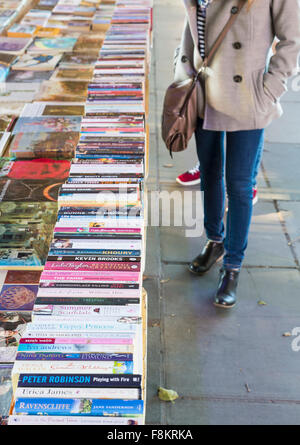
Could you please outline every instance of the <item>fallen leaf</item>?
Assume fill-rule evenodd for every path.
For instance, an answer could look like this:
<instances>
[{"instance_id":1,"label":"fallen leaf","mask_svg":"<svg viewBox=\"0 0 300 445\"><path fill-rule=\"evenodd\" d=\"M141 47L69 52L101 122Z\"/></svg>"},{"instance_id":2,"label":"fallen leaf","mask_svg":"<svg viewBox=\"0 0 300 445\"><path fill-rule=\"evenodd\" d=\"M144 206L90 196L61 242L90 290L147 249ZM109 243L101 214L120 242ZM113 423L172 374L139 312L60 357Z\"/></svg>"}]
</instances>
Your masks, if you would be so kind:
<instances>
[{"instance_id":1,"label":"fallen leaf","mask_svg":"<svg viewBox=\"0 0 300 445\"><path fill-rule=\"evenodd\" d=\"M160 400L165 401L171 401L173 404L175 399L176 400L179 396L177 392L173 390L170 390L160 387L158 389L158 396Z\"/></svg>"},{"instance_id":2,"label":"fallen leaf","mask_svg":"<svg viewBox=\"0 0 300 445\"><path fill-rule=\"evenodd\" d=\"M258 305L265 306L263 305L267 305L268 304L264 301L260 300L259 302L258 300Z\"/></svg>"},{"instance_id":3,"label":"fallen leaf","mask_svg":"<svg viewBox=\"0 0 300 445\"><path fill-rule=\"evenodd\" d=\"M282 336L285 337L290 337L292 334L290 332L286 332L285 334L284 332Z\"/></svg>"},{"instance_id":4,"label":"fallen leaf","mask_svg":"<svg viewBox=\"0 0 300 445\"><path fill-rule=\"evenodd\" d=\"M161 280L159 281L161 282L159 283L164 284L170 281L170 278Z\"/></svg>"},{"instance_id":5,"label":"fallen leaf","mask_svg":"<svg viewBox=\"0 0 300 445\"><path fill-rule=\"evenodd\" d=\"M246 382L245 386L248 393L252 392L251 391L248 384Z\"/></svg>"},{"instance_id":6,"label":"fallen leaf","mask_svg":"<svg viewBox=\"0 0 300 445\"><path fill-rule=\"evenodd\" d=\"M174 165L172 164L164 164L163 167L168 168L173 168Z\"/></svg>"},{"instance_id":7,"label":"fallen leaf","mask_svg":"<svg viewBox=\"0 0 300 445\"><path fill-rule=\"evenodd\" d=\"M149 325L152 327L159 327L160 326L160 322L156 321L154 322L153 322Z\"/></svg>"}]
</instances>

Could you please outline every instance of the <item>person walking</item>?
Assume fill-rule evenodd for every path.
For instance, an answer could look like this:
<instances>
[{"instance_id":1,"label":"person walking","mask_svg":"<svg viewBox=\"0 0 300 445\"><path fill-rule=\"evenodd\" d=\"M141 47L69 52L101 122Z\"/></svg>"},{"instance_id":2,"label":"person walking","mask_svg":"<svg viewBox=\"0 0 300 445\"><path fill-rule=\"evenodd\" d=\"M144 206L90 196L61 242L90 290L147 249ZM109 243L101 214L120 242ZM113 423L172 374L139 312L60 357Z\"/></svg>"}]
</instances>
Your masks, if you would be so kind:
<instances>
[{"instance_id":1,"label":"person walking","mask_svg":"<svg viewBox=\"0 0 300 445\"><path fill-rule=\"evenodd\" d=\"M298 58L300 51L300 0L244 0L245 4L239 13L238 0L183 0L186 10L186 18L180 46L175 63L175 82L180 82L192 77L200 69L207 54L232 13L239 15L209 65L201 76L197 86L198 110L199 115L195 134L197 151L201 169L201 188L204 193L204 224L207 240L204 250L189 264L189 271L200 276L206 273L217 261L224 259L214 299L215 306L223 308L231 308L236 304L238 280L248 242L248 234L252 216L253 198L253 190L264 144L264 129L275 119L282 115L280 99L287 90L287 79L298 72ZM225 189L228 197L228 208L226 230L223 221L225 209ZM276 53L272 55L272 47L277 37Z\"/></svg>"}]
</instances>

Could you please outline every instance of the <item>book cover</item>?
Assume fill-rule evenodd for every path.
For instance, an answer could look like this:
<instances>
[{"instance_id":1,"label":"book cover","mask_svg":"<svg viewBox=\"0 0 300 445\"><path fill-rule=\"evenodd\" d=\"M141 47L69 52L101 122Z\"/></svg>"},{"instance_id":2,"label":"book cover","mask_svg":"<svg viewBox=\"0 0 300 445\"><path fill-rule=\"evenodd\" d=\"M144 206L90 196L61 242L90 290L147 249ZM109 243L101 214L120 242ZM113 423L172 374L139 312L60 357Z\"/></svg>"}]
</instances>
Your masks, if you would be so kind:
<instances>
[{"instance_id":1,"label":"book cover","mask_svg":"<svg viewBox=\"0 0 300 445\"><path fill-rule=\"evenodd\" d=\"M80 132L81 122L81 116L36 116L34 117L19 117L16 123L12 132L14 134L20 133L51 132Z\"/></svg>"},{"instance_id":2,"label":"book cover","mask_svg":"<svg viewBox=\"0 0 300 445\"><path fill-rule=\"evenodd\" d=\"M21 113L21 117L48 116L83 116L85 113L85 106L83 105L67 104L63 102L59 103L36 102L30 103L25 105Z\"/></svg>"},{"instance_id":3,"label":"book cover","mask_svg":"<svg viewBox=\"0 0 300 445\"><path fill-rule=\"evenodd\" d=\"M89 34L84 34L80 36L77 40L76 44L74 46L73 51L79 53L90 53L88 54L94 53L98 54L101 48L105 35L106 34L102 33L96 34L97 33L93 33Z\"/></svg>"},{"instance_id":4,"label":"book cover","mask_svg":"<svg viewBox=\"0 0 300 445\"><path fill-rule=\"evenodd\" d=\"M44 82L40 91L37 95L35 99L38 101L55 102L86 102L88 82L82 81L53 81L49 80Z\"/></svg>"},{"instance_id":5,"label":"book cover","mask_svg":"<svg viewBox=\"0 0 300 445\"><path fill-rule=\"evenodd\" d=\"M7 83L1 82L0 85L0 97L1 101L10 102L29 102L33 101L38 92L40 88L40 84L38 83L28 82L24 83L12 82Z\"/></svg>"},{"instance_id":6,"label":"book cover","mask_svg":"<svg viewBox=\"0 0 300 445\"><path fill-rule=\"evenodd\" d=\"M24 133L20 132L13 136L12 140L9 146L9 154L18 158L26 158L30 159L35 158L73 159L80 133L71 131L69 132L46 132Z\"/></svg>"},{"instance_id":7,"label":"book cover","mask_svg":"<svg viewBox=\"0 0 300 445\"><path fill-rule=\"evenodd\" d=\"M91 66L93 67L96 62L97 58L97 56L93 54L89 54L87 53L83 54L71 52L72 53L64 53L61 60L60 65L61 68L79 68L89 66L87 67Z\"/></svg>"},{"instance_id":8,"label":"book cover","mask_svg":"<svg viewBox=\"0 0 300 445\"><path fill-rule=\"evenodd\" d=\"M0 311L32 311L35 300L37 295L39 282L41 273L38 271L15 271L9 270L8 272L4 271L5 277L3 282L0 286Z\"/></svg>"},{"instance_id":9,"label":"book cover","mask_svg":"<svg viewBox=\"0 0 300 445\"><path fill-rule=\"evenodd\" d=\"M31 321L31 312L10 312L0 311L0 362L14 362L16 355L19 342L26 329L26 324Z\"/></svg>"},{"instance_id":10,"label":"book cover","mask_svg":"<svg viewBox=\"0 0 300 445\"><path fill-rule=\"evenodd\" d=\"M40 83L44 81L49 79L51 77L52 73L51 71L29 71L31 70L24 71L18 70L20 71L11 71L9 75L7 76L6 81L7 82L21 82Z\"/></svg>"},{"instance_id":11,"label":"book cover","mask_svg":"<svg viewBox=\"0 0 300 445\"><path fill-rule=\"evenodd\" d=\"M12 387L11 370L12 372L12 364L8 363L0 363L0 426L1 424L1 419L2 419L9 415L9 411L13 394Z\"/></svg>"},{"instance_id":12,"label":"book cover","mask_svg":"<svg viewBox=\"0 0 300 445\"><path fill-rule=\"evenodd\" d=\"M56 105L58 104L49 105L45 104L45 109L44 107L43 115L49 115L47 116L54 115L72 115L83 116L85 113L85 109L84 105L66 105L68 104L62 105Z\"/></svg>"},{"instance_id":13,"label":"book cover","mask_svg":"<svg viewBox=\"0 0 300 445\"><path fill-rule=\"evenodd\" d=\"M1 176L1 171L0 174L0 201L6 202L7 201L18 203L27 202L46 202L48 201L57 202L59 190L65 179L64 174L68 174L68 166L66 165L56 164L59 162L69 162L62 160L52 160L53 164L51 163L49 159L45 158L45 165L40 164L41 159L40 158L29 161L15 161L14 164L21 163L23 165L13 166L10 174ZM36 166L36 170L32 172L32 176L30 176L30 171ZM38 164L33 162L37 160L40 162ZM32 166L28 163L33 163Z\"/></svg>"},{"instance_id":14,"label":"book cover","mask_svg":"<svg viewBox=\"0 0 300 445\"><path fill-rule=\"evenodd\" d=\"M14 269L30 267L37 268L41 268L45 264L50 243L52 239L53 228L55 223L57 211L57 207L56 203L48 202L26 202L6 201L0 203L1 238L0 239L0 268L5 269L14 268ZM16 304L21 301L23 293L23 299L26 304L33 301L31 300L37 291L36 286L11 286L3 285L1 292L1 304ZM17 189L13 188L12 193L16 193Z\"/></svg>"},{"instance_id":15,"label":"book cover","mask_svg":"<svg viewBox=\"0 0 300 445\"><path fill-rule=\"evenodd\" d=\"M52 76L51 80L65 81L63 80L76 81L88 81L92 79L94 70L93 67L82 68L63 68L59 67Z\"/></svg>"},{"instance_id":16,"label":"book cover","mask_svg":"<svg viewBox=\"0 0 300 445\"><path fill-rule=\"evenodd\" d=\"M60 30L57 28L51 27L47 27L37 26L35 31L34 34L37 37L53 38L58 36L59 34L60 36Z\"/></svg>"},{"instance_id":17,"label":"book cover","mask_svg":"<svg viewBox=\"0 0 300 445\"><path fill-rule=\"evenodd\" d=\"M64 37L48 38L36 37L28 49L28 52L43 53L51 53L58 54L64 52L71 52L77 40L78 39L71 37ZM0 51L1 49L1 39L0 41Z\"/></svg>"},{"instance_id":18,"label":"book cover","mask_svg":"<svg viewBox=\"0 0 300 445\"><path fill-rule=\"evenodd\" d=\"M11 138L11 133L9 132L0 132L0 156L3 156L7 149L9 142Z\"/></svg>"},{"instance_id":19,"label":"book cover","mask_svg":"<svg viewBox=\"0 0 300 445\"><path fill-rule=\"evenodd\" d=\"M34 34L36 30L36 26L32 25L25 25L18 23L17 23L13 25L7 30L7 36L12 37L32 37Z\"/></svg>"},{"instance_id":20,"label":"book cover","mask_svg":"<svg viewBox=\"0 0 300 445\"><path fill-rule=\"evenodd\" d=\"M61 55L39 54L33 55L35 54L25 54L18 59L12 66L12 70L21 70L44 71L50 71L54 70L56 66L59 62L61 58Z\"/></svg>"},{"instance_id":21,"label":"book cover","mask_svg":"<svg viewBox=\"0 0 300 445\"><path fill-rule=\"evenodd\" d=\"M29 45L33 39L29 38L22 38L10 37L0 36L0 53L5 53L19 55L23 53Z\"/></svg>"}]
</instances>

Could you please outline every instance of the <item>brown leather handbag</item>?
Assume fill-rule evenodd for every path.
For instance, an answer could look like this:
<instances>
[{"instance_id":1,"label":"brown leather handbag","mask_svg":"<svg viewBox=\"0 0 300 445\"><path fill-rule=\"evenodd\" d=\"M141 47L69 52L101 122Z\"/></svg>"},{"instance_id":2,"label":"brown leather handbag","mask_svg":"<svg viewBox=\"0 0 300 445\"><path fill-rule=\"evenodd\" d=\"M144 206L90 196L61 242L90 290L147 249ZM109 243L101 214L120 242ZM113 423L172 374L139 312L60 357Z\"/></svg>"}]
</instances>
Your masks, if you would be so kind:
<instances>
[{"instance_id":1,"label":"brown leather handbag","mask_svg":"<svg viewBox=\"0 0 300 445\"><path fill-rule=\"evenodd\" d=\"M196 86L200 76L208 66L215 53L218 49L245 4L245 0L239 0L238 6L232 8L230 18L219 35L199 70L193 77L181 82L175 82L170 85L165 93L162 117L162 137L171 156L173 152L179 152L186 149L190 140L196 129L198 113L197 98L197 90Z\"/></svg>"}]
</instances>

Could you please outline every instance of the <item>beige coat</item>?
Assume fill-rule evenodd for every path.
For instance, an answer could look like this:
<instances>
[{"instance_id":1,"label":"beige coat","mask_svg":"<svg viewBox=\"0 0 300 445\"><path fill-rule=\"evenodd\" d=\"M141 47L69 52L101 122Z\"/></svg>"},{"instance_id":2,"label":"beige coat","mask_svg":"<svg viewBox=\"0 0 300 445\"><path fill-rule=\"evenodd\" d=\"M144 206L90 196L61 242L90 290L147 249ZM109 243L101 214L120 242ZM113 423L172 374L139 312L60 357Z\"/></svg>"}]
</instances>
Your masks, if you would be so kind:
<instances>
[{"instance_id":1,"label":"beige coat","mask_svg":"<svg viewBox=\"0 0 300 445\"><path fill-rule=\"evenodd\" d=\"M287 79L298 72L298 58L300 50L300 0L256 0L248 12L247 4L241 12L212 61L207 75L205 79L205 99L199 85L198 94L199 115L204 118L204 128L209 130L230 131L257 129L265 128L275 118L279 117L282 113L280 98L287 90ZM180 82L193 75L194 70L200 68L203 61L198 50L197 11L196 0L183 0L186 8L187 15L181 42L175 67L175 81ZM232 8L237 5L237 0L214 0L207 9L206 48L210 48L229 18ZM279 41L276 48L276 54L272 56L271 48L275 35Z\"/></svg>"}]
</instances>

